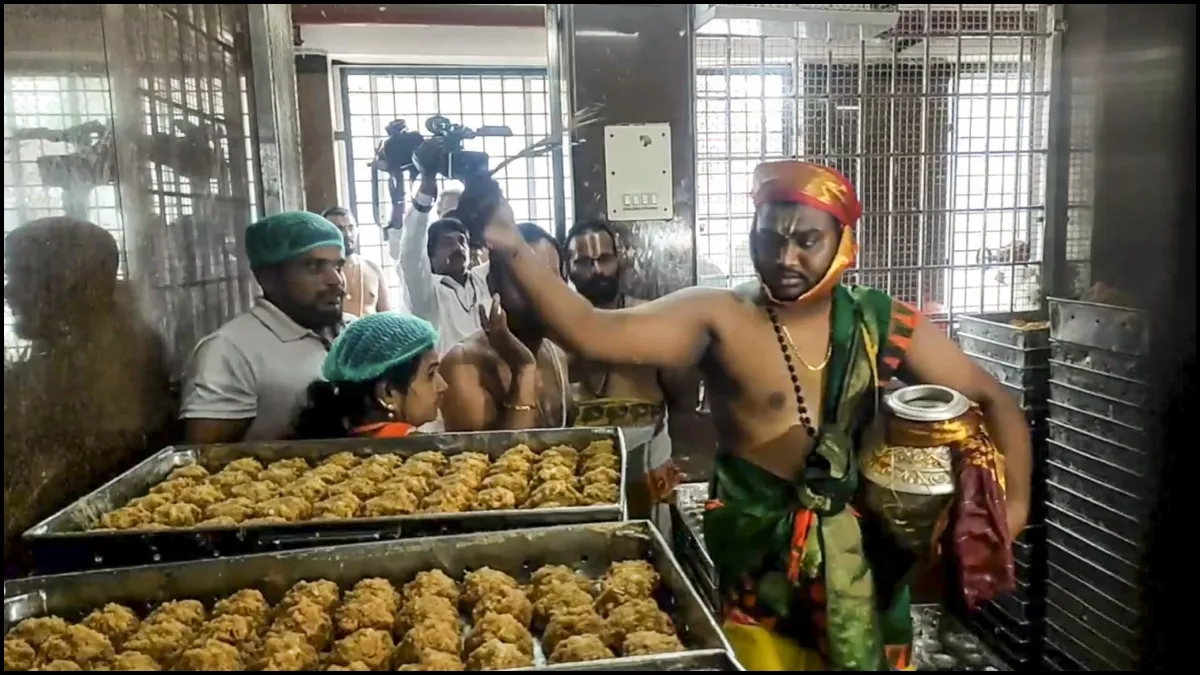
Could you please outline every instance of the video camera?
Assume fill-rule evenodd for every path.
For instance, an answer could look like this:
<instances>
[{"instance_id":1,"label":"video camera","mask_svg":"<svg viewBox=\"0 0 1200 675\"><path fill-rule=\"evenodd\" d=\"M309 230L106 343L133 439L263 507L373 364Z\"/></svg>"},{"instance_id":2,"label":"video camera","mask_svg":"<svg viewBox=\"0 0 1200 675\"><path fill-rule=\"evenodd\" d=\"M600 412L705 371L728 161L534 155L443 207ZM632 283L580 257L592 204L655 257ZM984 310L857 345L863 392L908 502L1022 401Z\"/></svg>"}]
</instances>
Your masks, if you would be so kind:
<instances>
[{"instance_id":1,"label":"video camera","mask_svg":"<svg viewBox=\"0 0 1200 675\"><path fill-rule=\"evenodd\" d=\"M376 222L382 222L377 178L379 170L389 174L389 188L392 205L390 227L400 225L405 207L405 184L416 179L422 170L432 169L439 175L468 184L472 180L488 175L489 156L484 152L463 150L464 140L480 137L505 137L513 135L507 126L483 126L475 130L452 122L444 116L436 115L426 119L425 128L432 136L427 140L419 131L409 130L404 119L395 120L386 126L388 137L378 146L372 165L372 202Z\"/></svg>"},{"instance_id":2,"label":"video camera","mask_svg":"<svg viewBox=\"0 0 1200 675\"><path fill-rule=\"evenodd\" d=\"M433 137L441 139L440 156L436 161L436 172L446 178L460 181L465 185L473 179L487 176L489 172L489 157L485 152L463 150L463 141L481 137L512 137L512 130L506 126L482 126L474 130L452 122L444 116L436 115L425 120L425 127Z\"/></svg>"}]
</instances>

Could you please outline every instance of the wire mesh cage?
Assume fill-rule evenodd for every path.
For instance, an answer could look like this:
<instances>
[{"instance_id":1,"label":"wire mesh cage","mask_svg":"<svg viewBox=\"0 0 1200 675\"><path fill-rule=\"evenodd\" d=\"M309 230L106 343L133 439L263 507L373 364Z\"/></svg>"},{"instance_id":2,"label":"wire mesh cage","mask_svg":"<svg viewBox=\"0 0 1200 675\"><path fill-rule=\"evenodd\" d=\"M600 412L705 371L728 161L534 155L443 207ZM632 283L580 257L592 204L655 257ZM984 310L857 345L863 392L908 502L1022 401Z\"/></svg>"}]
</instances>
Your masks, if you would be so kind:
<instances>
[{"instance_id":1,"label":"wire mesh cage","mask_svg":"<svg viewBox=\"0 0 1200 675\"><path fill-rule=\"evenodd\" d=\"M177 361L183 361L199 339L248 307L257 289L247 262L241 257L243 229L257 216L257 171L251 119L249 58L245 55L248 21L245 5L139 5L125 11L126 33L135 37L132 48L144 130L147 180L143 208L154 217L145 227L151 238L150 278L162 304L166 331L173 337Z\"/></svg>"},{"instance_id":2,"label":"wire mesh cage","mask_svg":"<svg viewBox=\"0 0 1200 675\"><path fill-rule=\"evenodd\" d=\"M121 275L135 277L150 291L152 312L177 364L181 364L198 339L246 307L256 291L251 274L239 255L241 233L257 214L256 147L250 123L250 68L247 48L247 5L128 5L80 6L52 5L43 12L27 9L12 18L32 34L56 34L77 40L74 51L30 41L6 50L5 94L5 233L41 216L66 215L96 223L113 234L122 252ZM13 331L13 317L5 304L5 358L18 358L24 344ZM54 158L74 158L69 182L64 172L46 169L67 166Z\"/></svg>"},{"instance_id":3,"label":"wire mesh cage","mask_svg":"<svg viewBox=\"0 0 1200 675\"><path fill-rule=\"evenodd\" d=\"M379 144L386 138L386 126L395 119L404 119L409 127L429 136L423 125L428 117L439 114L472 129L487 125L505 125L513 131L512 136L483 138L467 142L468 149L488 152L492 168L551 132L551 122L546 69L541 68L381 67L344 66L338 70L342 94L340 108L351 209L359 223L374 222L370 165ZM535 223L550 233L555 233L554 172L550 155L521 159L509 164L496 176L518 219ZM384 269L392 268L380 227L364 227L359 230L361 254ZM572 213L569 146L564 145L565 213ZM392 299L400 297L398 274L386 274ZM384 209L380 217L387 219L387 189L380 187Z\"/></svg>"},{"instance_id":4,"label":"wire mesh cage","mask_svg":"<svg viewBox=\"0 0 1200 675\"><path fill-rule=\"evenodd\" d=\"M918 305L928 315L948 321L952 314L1019 311L1039 306L1047 109L1046 55L1050 32L1047 5L887 5L899 14L894 27L879 32L808 23L789 27L734 19L709 21L697 34L697 262L700 284L726 286L753 278L748 252L753 213L748 193L753 166L763 160L797 157L834 166L856 184L865 209L858 230L860 256L851 278ZM811 8L864 10L883 6L806 5Z\"/></svg>"}]
</instances>

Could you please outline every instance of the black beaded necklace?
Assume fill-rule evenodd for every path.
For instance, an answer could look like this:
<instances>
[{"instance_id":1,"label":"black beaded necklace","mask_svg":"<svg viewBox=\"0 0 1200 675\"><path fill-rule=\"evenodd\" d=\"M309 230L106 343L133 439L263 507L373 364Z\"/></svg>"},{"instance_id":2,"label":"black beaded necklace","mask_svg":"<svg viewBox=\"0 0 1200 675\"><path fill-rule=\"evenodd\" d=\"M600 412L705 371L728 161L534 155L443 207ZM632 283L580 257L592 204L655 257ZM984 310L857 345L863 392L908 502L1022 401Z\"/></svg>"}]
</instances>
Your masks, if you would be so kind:
<instances>
[{"instance_id":1,"label":"black beaded necklace","mask_svg":"<svg viewBox=\"0 0 1200 675\"><path fill-rule=\"evenodd\" d=\"M817 432L813 425L794 360L788 341L775 309L769 306L766 310L771 321L782 353L792 381L800 420L810 438L816 439Z\"/></svg>"}]
</instances>

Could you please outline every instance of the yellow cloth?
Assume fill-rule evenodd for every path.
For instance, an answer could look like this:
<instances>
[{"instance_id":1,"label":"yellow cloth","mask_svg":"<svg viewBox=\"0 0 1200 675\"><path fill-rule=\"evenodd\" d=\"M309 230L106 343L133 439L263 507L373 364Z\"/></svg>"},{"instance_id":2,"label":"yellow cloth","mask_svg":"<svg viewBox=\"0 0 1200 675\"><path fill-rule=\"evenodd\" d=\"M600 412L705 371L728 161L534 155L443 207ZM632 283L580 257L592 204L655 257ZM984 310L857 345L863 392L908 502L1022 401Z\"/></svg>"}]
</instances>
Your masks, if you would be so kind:
<instances>
[{"instance_id":1,"label":"yellow cloth","mask_svg":"<svg viewBox=\"0 0 1200 675\"><path fill-rule=\"evenodd\" d=\"M726 620L722 626L722 631L729 642L739 663L748 671L824 671L828 669L823 659L816 650L804 648L788 638L779 635L761 626L744 624ZM915 664L907 664L899 668L894 667L895 661L892 659L893 669L903 671L917 671Z\"/></svg>"},{"instance_id":2,"label":"yellow cloth","mask_svg":"<svg viewBox=\"0 0 1200 675\"><path fill-rule=\"evenodd\" d=\"M722 628L740 664L750 671L822 671L826 669L824 661L816 651L799 646L796 642L776 634L761 626L747 625L726 621Z\"/></svg>"}]
</instances>

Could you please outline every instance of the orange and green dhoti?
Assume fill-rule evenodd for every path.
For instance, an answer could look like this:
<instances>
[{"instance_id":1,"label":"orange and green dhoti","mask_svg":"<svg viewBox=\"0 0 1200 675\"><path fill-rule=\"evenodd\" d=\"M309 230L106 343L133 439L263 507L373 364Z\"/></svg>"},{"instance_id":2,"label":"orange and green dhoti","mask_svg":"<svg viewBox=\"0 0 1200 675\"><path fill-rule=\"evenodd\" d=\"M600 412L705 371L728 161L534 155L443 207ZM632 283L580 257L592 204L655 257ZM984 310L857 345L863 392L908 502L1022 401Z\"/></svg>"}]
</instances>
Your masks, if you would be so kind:
<instances>
[{"instance_id":1,"label":"orange and green dhoti","mask_svg":"<svg viewBox=\"0 0 1200 675\"><path fill-rule=\"evenodd\" d=\"M912 638L908 588L903 584L914 563L913 556L894 543L870 514L860 514L853 506L859 485L857 450L867 427L875 420L882 368L906 346L915 317L910 309L878 291L837 285L833 290L832 334L834 342L822 404L826 415L803 475L788 482L742 459L724 454L717 461L703 526L706 545L716 567L718 582L725 604L722 610L725 632L743 666L753 670L872 670L909 669Z\"/></svg>"}]
</instances>

